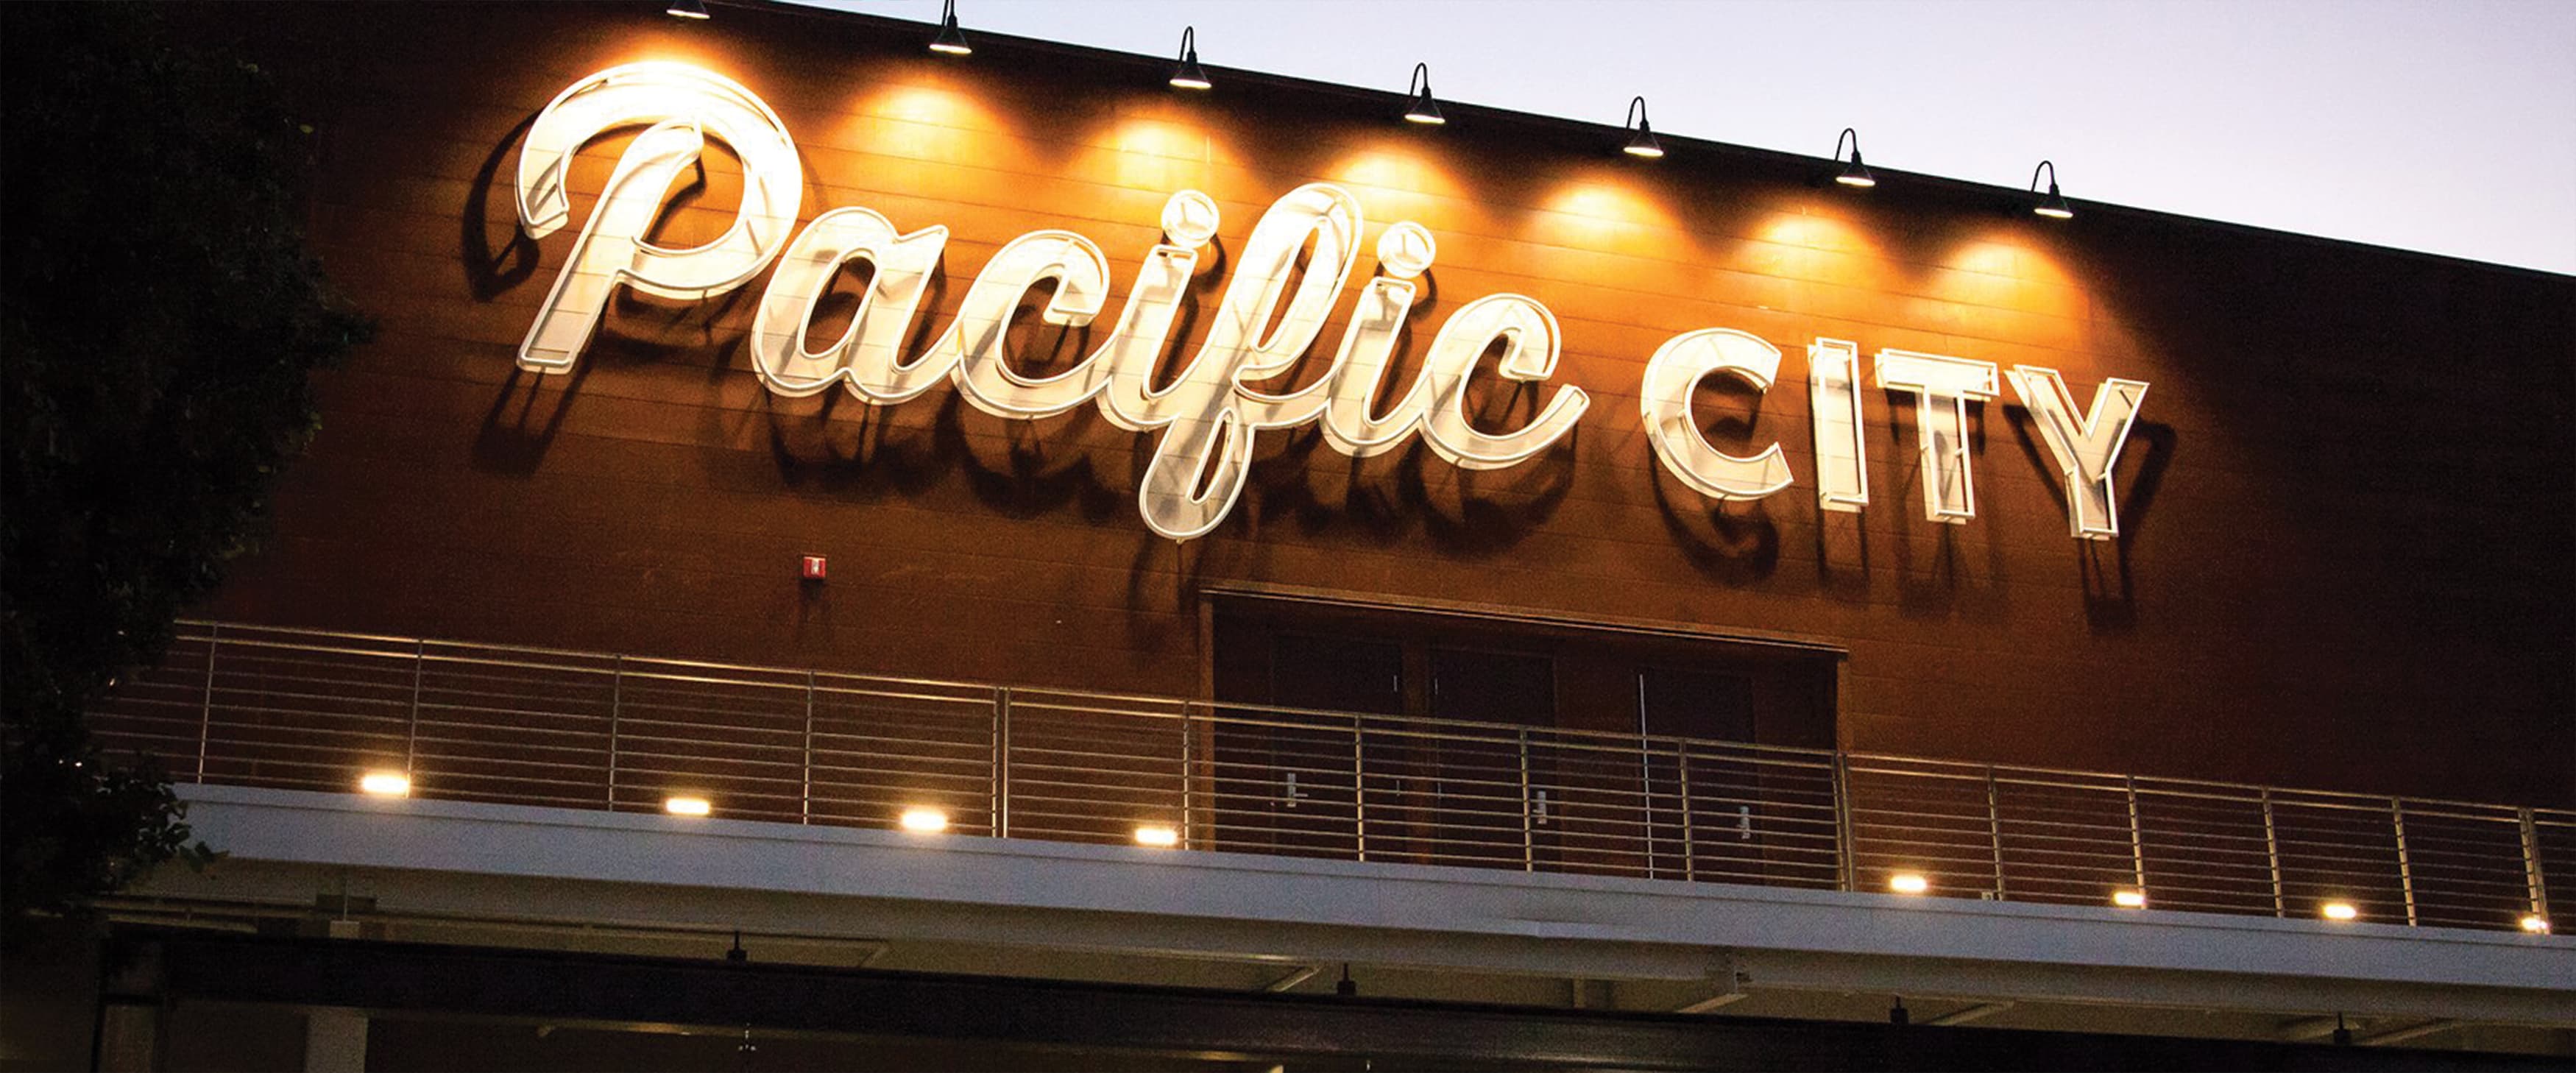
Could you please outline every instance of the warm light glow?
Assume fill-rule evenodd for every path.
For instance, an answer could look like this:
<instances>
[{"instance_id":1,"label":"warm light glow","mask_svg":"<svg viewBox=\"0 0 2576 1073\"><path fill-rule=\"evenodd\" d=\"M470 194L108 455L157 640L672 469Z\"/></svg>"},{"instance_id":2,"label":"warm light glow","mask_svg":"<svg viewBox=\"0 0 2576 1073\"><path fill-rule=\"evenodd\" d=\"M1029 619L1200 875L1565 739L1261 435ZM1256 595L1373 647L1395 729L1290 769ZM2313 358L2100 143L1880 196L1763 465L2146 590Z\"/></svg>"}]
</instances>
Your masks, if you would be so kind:
<instances>
[{"instance_id":1,"label":"warm light glow","mask_svg":"<svg viewBox=\"0 0 2576 1073\"><path fill-rule=\"evenodd\" d=\"M2326 902L2321 908L2321 915L2326 919L2338 921L2350 921L2358 918L2357 908L2348 902Z\"/></svg>"},{"instance_id":2,"label":"warm light glow","mask_svg":"<svg viewBox=\"0 0 2576 1073\"><path fill-rule=\"evenodd\" d=\"M970 55L972 51L971 47L963 43L954 43L941 41L932 43L929 47L934 51L954 55Z\"/></svg>"},{"instance_id":3,"label":"warm light glow","mask_svg":"<svg viewBox=\"0 0 2576 1073\"><path fill-rule=\"evenodd\" d=\"M701 20L705 20L711 17L702 0L675 0L666 7L666 14L673 17Z\"/></svg>"},{"instance_id":4,"label":"warm light glow","mask_svg":"<svg viewBox=\"0 0 2576 1073\"><path fill-rule=\"evenodd\" d=\"M1434 210L1434 206L1465 201L1469 194L1456 175L1424 153L1413 150L1415 140L1390 138L1380 142L1374 142L1332 163L1321 172L1328 182L1365 187L1373 205L1384 205L1387 217L1395 219L1415 219Z\"/></svg>"},{"instance_id":5,"label":"warm light glow","mask_svg":"<svg viewBox=\"0 0 2576 1073\"><path fill-rule=\"evenodd\" d=\"M2116 907L2128 909L2143 909L2147 903L2145 894L2141 891L2130 889L2122 889L2114 892L2112 900Z\"/></svg>"},{"instance_id":6,"label":"warm light glow","mask_svg":"<svg viewBox=\"0 0 2576 1073\"><path fill-rule=\"evenodd\" d=\"M2522 930L2529 933L2538 934L2549 934L2552 929L2548 919L2537 914L2530 914L2522 917L2519 923Z\"/></svg>"},{"instance_id":7,"label":"warm light glow","mask_svg":"<svg viewBox=\"0 0 2576 1073\"><path fill-rule=\"evenodd\" d=\"M900 814L899 823L904 830L921 833L939 833L948 827L948 818L944 811L928 807L915 807L907 809Z\"/></svg>"},{"instance_id":8,"label":"warm light glow","mask_svg":"<svg viewBox=\"0 0 2576 1073\"><path fill-rule=\"evenodd\" d=\"M1405 118L1411 122L1428 125L1440 125L1445 123L1445 118L1435 112L1428 112L1416 110L1407 112Z\"/></svg>"},{"instance_id":9,"label":"warm light glow","mask_svg":"<svg viewBox=\"0 0 2576 1073\"><path fill-rule=\"evenodd\" d=\"M1170 826L1149 824L1137 826L1134 833L1135 840L1141 845L1159 848L1169 848L1177 846L1179 839L1178 832Z\"/></svg>"},{"instance_id":10,"label":"warm light glow","mask_svg":"<svg viewBox=\"0 0 2576 1073\"><path fill-rule=\"evenodd\" d=\"M918 83L872 87L873 91L851 98L845 107L851 112L866 114L869 120L845 120L833 128L831 136L859 151L897 157L939 157L957 151L961 141L972 140L982 166L998 168L1035 167L1011 139L986 137L1007 132L1011 124L973 95L948 84ZM914 224L915 229L933 222L925 220Z\"/></svg>"},{"instance_id":11,"label":"warm light glow","mask_svg":"<svg viewBox=\"0 0 2576 1073\"><path fill-rule=\"evenodd\" d=\"M1847 173L1836 176L1836 181L1845 185L1862 188L1874 187L1875 183L1874 177L1864 174L1857 174Z\"/></svg>"},{"instance_id":12,"label":"warm light glow","mask_svg":"<svg viewBox=\"0 0 2576 1073\"><path fill-rule=\"evenodd\" d=\"M1198 90L1206 90L1212 88L1212 83L1205 78L1183 75L1177 75L1169 79L1169 85L1178 88Z\"/></svg>"},{"instance_id":13,"label":"warm light glow","mask_svg":"<svg viewBox=\"0 0 2576 1073\"><path fill-rule=\"evenodd\" d=\"M1079 154L1062 165L1062 174L1082 176L1083 181L1124 188L1176 191L1194 188L1210 177L1210 160L1234 155L1222 132L1203 126L1187 114L1187 105L1172 100L1182 94L1176 91L1151 105L1119 114L1103 127L1083 132ZM1133 281L1121 268L1120 294L1132 293ZM1032 160L1030 166L1048 166Z\"/></svg>"},{"instance_id":14,"label":"warm light glow","mask_svg":"<svg viewBox=\"0 0 2576 1073\"><path fill-rule=\"evenodd\" d=\"M1899 873L1889 879L1889 889L1897 893L1913 895L1926 893L1929 887L1928 880L1923 875L1912 873Z\"/></svg>"},{"instance_id":15,"label":"warm light glow","mask_svg":"<svg viewBox=\"0 0 2576 1073\"><path fill-rule=\"evenodd\" d=\"M1628 154L1648 159L1659 158L1665 155L1659 145L1648 143L1644 144L1630 144L1623 149Z\"/></svg>"},{"instance_id":16,"label":"warm light glow","mask_svg":"<svg viewBox=\"0 0 2576 1073\"><path fill-rule=\"evenodd\" d=\"M370 795L396 797L408 796L411 789L411 781L406 774L392 771L370 771L363 775L359 785L362 792Z\"/></svg>"},{"instance_id":17,"label":"warm light glow","mask_svg":"<svg viewBox=\"0 0 2576 1073\"><path fill-rule=\"evenodd\" d=\"M2070 209L2053 205L2044 204L2034 208L2035 214L2056 219L2071 219L2074 214Z\"/></svg>"},{"instance_id":18,"label":"warm light glow","mask_svg":"<svg viewBox=\"0 0 2576 1073\"><path fill-rule=\"evenodd\" d=\"M1523 216L1526 224L1517 237L1542 244L1589 250L1602 254L1672 261L1689 256L1690 245L1679 237L1684 228L1661 197L1642 187L1627 169L1605 170L1577 176L1545 193L1537 202L1540 212Z\"/></svg>"},{"instance_id":19,"label":"warm light glow","mask_svg":"<svg viewBox=\"0 0 2576 1073\"><path fill-rule=\"evenodd\" d=\"M672 796L665 799L664 806L667 814L683 816L708 816L711 812L711 803L707 798L692 796Z\"/></svg>"}]
</instances>

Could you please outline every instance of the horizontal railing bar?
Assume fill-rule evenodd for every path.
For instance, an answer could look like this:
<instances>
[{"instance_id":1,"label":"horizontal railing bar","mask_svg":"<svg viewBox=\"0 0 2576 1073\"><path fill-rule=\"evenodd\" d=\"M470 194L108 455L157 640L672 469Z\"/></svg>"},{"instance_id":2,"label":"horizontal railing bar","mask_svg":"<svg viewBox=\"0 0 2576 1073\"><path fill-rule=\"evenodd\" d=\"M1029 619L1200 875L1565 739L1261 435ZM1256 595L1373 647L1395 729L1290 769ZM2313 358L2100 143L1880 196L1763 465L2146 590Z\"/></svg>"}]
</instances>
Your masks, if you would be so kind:
<instances>
[{"instance_id":1,"label":"horizontal railing bar","mask_svg":"<svg viewBox=\"0 0 2576 1073\"><path fill-rule=\"evenodd\" d=\"M2503 928L2576 860L2576 811L2029 767L1625 733L782 668L189 621L167 666L133 674L99 710L102 743L182 766L193 746L206 780L349 791L355 765L404 763L426 796L642 811L682 787L716 794L719 815L889 829L903 807L938 805L957 831L1123 844L1144 821L1196 828L1190 845L1291 855L1827 888L1920 871L1942 892L2091 905L2143 879L2155 906L2259 914L2340 897L2390 919Z\"/></svg>"}]
</instances>

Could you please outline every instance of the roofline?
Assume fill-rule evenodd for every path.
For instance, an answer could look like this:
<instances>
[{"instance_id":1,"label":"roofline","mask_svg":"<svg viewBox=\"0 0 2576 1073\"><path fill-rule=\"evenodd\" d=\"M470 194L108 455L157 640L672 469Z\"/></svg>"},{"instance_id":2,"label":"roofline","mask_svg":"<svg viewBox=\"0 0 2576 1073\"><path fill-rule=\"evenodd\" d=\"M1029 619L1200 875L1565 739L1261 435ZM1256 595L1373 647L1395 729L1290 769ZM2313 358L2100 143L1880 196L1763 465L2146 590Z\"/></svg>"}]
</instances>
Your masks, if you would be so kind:
<instances>
[{"instance_id":1,"label":"roofline","mask_svg":"<svg viewBox=\"0 0 2576 1073\"><path fill-rule=\"evenodd\" d=\"M2576 275L2474 259L2072 197L2066 200L2083 211L2152 224L2180 224L2232 235L2286 241L2337 250L2359 251L2462 268L2504 273L2534 279L2576 282ZM1171 58L973 29L979 49L989 43L1009 50L1074 58L1094 63L1159 67L1173 62ZM1404 93L1203 63L1206 69L1229 80L1295 92L1388 103L1390 111L1403 103ZM937 24L783 0L708 0L709 6L848 22L881 31L935 30ZM1656 135L1669 151L1679 145L1698 155L1748 159L1779 167L1798 166L1823 172L1833 165L1832 159L1701 138L1659 129ZM2028 190L1874 165L1873 173L1905 177L1907 187L1979 202L2019 201L2035 196ZM1568 135L1609 129L1606 124L1477 104L1452 98L1441 99L1444 110L1462 109L1478 118L1542 128Z\"/></svg>"}]
</instances>

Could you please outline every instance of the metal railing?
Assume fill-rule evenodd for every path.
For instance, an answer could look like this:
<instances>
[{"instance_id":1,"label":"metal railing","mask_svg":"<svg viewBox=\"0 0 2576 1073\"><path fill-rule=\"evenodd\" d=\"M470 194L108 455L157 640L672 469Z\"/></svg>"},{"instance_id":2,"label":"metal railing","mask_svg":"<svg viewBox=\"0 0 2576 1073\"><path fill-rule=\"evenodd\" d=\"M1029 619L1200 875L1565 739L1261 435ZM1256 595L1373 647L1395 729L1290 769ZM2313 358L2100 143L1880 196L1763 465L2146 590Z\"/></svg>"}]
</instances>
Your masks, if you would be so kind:
<instances>
[{"instance_id":1,"label":"metal railing","mask_svg":"<svg viewBox=\"0 0 2576 1073\"><path fill-rule=\"evenodd\" d=\"M618 811L660 811L671 795L705 797L720 817L892 828L906 809L937 809L955 833L1122 844L1167 836L1178 848L1822 889L1886 889L1897 876L1917 876L1930 894L2104 906L2126 891L2156 908L2305 918L2340 903L2358 920L2485 929L2543 928L2576 898L2576 812L1769 747L1731 742L1361 714L191 622L161 664L126 681L91 716L103 744L152 756L179 781L350 792L370 769L407 773L416 796Z\"/></svg>"}]
</instances>

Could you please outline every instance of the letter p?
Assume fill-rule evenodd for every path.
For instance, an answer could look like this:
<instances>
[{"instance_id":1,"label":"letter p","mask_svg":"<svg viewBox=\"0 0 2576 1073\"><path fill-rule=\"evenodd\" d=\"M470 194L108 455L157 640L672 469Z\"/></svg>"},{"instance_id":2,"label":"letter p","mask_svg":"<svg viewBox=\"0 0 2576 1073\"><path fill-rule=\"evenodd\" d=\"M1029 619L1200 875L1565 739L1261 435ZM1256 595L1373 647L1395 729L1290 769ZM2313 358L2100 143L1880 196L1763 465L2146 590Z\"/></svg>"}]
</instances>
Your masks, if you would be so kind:
<instances>
[{"instance_id":1,"label":"letter p","mask_svg":"<svg viewBox=\"0 0 2576 1073\"><path fill-rule=\"evenodd\" d=\"M802 175L797 152L778 116L754 94L729 79L680 63L641 63L610 68L578 81L549 103L531 125L520 156L516 182L519 219L528 237L537 240L561 228L571 217L566 181L573 157L584 144L613 129L645 126L619 161L518 353L518 366L541 373L568 372L594 332L614 288L621 283L660 297L691 301L725 293L753 279L783 248L801 207ZM722 237L691 249L668 249L645 240L675 179L698 161L709 133L733 148L744 168L740 213Z\"/></svg>"}]
</instances>

